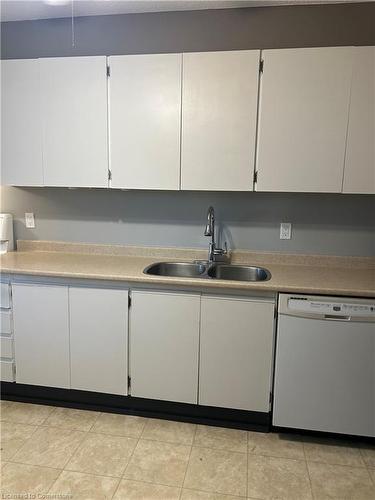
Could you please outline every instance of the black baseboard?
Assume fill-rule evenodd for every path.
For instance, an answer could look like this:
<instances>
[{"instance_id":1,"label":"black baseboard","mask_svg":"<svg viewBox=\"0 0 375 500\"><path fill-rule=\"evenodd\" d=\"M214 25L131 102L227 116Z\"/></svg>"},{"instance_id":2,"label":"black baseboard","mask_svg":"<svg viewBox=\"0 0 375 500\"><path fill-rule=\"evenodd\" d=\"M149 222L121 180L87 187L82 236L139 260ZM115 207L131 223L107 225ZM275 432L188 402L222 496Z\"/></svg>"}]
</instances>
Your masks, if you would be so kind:
<instances>
[{"instance_id":1,"label":"black baseboard","mask_svg":"<svg viewBox=\"0 0 375 500\"><path fill-rule=\"evenodd\" d=\"M292 434L299 435L303 435L305 439L314 438L320 438L324 439L331 438L338 440L351 441L354 443L364 443L375 444L375 437L367 436L361 436L346 434L335 433L323 431L319 431L306 429L297 429L284 427L274 426L272 424L271 429L272 432Z\"/></svg>"},{"instance_id":2,"label":"black baseboard","mask_svg":"<svg viewBox=\"0 0 375 500\"><path fill-rule=\"evenodd\" d=\"M42 404L116 413L129 414L153 418L168 419L187 422L265 432L270 432L271 418L270 413L237 410L181 403L123 396L77 390L46 387L5 382L1 382L1 397L5 400Z\"/></svg>"}]
</instances>

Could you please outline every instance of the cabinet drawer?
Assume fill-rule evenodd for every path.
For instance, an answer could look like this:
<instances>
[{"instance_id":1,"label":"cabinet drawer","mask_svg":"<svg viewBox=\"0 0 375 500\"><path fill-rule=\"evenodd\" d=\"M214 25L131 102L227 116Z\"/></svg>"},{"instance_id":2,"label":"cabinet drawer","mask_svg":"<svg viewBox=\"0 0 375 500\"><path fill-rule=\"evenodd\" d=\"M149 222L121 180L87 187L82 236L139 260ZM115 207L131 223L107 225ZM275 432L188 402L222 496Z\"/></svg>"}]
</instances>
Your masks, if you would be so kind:
<instances>
[{"instance_id":1,"label":"cabinet drawer","mask_svg":"<svg viewBox=\"0 0 375 500\"><path fill-rule=\"evenodd\" d=\"M0 357L3 358L13 358L13 339L10 337L0 337Z\"/></svg>"},{"instance_id":2,"label":"cabinet drawer","mask_svg":"<svg viewBox=\"0 0 375 500\"><path fill-rule=\"evenodd\" d=\"M2 282L1 284L0 282L0 307L5 309L9 309L10 307L10 287L8 283L6 283Z\"/></svg>"},{"instance_id":3,"label":"cabinet drawer","mask_svg":"<svg viewBox=\"0 0 375 500\"><path fill-rule=\"evenodd\" d=\"M1 362L0 360L0 365L1 381L9 382L13 382L15 381L14 376L14 372L13 368L14 364L14 361L6 361L2 360Z\"/></svg>"},{"instance_id":4,"label":"cabinet drawer","mask_svg":"<svg viewBox=\"0 0 375 500\"><path fill-rule=\"evenodd\" d=\"M0 334L3 334L8 335L12 333L11 318L11 311L9 310L0 310Z\"/></svg>"}]
</instances>

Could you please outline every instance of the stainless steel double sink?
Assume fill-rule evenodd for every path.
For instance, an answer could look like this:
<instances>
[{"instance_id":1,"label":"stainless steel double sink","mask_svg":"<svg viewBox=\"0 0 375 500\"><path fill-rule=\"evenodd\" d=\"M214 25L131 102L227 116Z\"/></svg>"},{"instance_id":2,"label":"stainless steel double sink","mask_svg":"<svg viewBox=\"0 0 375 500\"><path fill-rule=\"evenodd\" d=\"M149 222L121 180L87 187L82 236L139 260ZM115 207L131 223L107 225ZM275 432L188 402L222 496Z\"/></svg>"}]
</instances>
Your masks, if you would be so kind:
<instances>
[{"instance_id":1,"label":"stainless steel double sink","mask_svg":"<svg viewBox=\"0 0 375 500\"><path fill-rule=\"evenodd\" d=\"M143 272L149 275L172 277L193 278L229 280L250 282L265 281L271 279L271 273L265 268L254 266L233 265L222 263L196 262L157 262L145 268Z\"/></svg>"}]
</instances>

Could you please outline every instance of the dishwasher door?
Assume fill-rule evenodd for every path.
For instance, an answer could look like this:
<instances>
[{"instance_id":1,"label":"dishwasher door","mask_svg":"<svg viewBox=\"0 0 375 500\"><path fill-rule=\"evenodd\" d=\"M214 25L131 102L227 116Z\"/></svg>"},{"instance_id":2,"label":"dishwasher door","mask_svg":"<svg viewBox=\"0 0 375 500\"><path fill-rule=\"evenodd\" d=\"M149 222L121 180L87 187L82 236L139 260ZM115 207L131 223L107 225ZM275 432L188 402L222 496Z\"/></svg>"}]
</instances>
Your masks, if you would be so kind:
<instances>
[{"instance_id":1,"label":"dishwasher door","mask_svg":"<svg viewBox=\"0 0 375 500\"><path fill-rule=\"evenodd\" d=\"M280 298L277 337L274 390L273 425L283 427L365 436L375 436L375 324L374 320L375 306L374 301L361 301L354 299L328 298L282 295Z\"/></svg>"}]
</instances>

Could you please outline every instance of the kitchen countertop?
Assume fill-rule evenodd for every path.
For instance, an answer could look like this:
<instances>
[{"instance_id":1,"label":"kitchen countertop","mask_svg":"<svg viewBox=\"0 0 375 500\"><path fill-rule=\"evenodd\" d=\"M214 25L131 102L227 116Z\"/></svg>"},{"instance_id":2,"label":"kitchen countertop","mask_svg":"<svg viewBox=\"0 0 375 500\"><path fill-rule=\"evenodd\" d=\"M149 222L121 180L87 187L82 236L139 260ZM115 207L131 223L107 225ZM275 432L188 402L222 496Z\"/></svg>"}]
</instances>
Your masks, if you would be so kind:
<instances>
[{"instance_id":1,"label":"kitchen countertop","mask_svg":"<svg viewBox=\"0 0 375 500\"><path fill-rule=\"evenodd\" d=\"M189 249L98 245L19 240L17 246L18 250L2 255L0 259L1 274L9 274L118 281L129 283L142 283L178 287L208 288L226 290L276 292L297 292L301 293L366 297L375 297L375 258L365 257L346 257L239 251L232 252L232 264L259 265L268 269L272 276L271 280L263 282L244 282L208 279L153 276L143 274L144 267L159 261L187 261L206 258L207 254L205 250Z\"/></svg>"}]
</instances>

